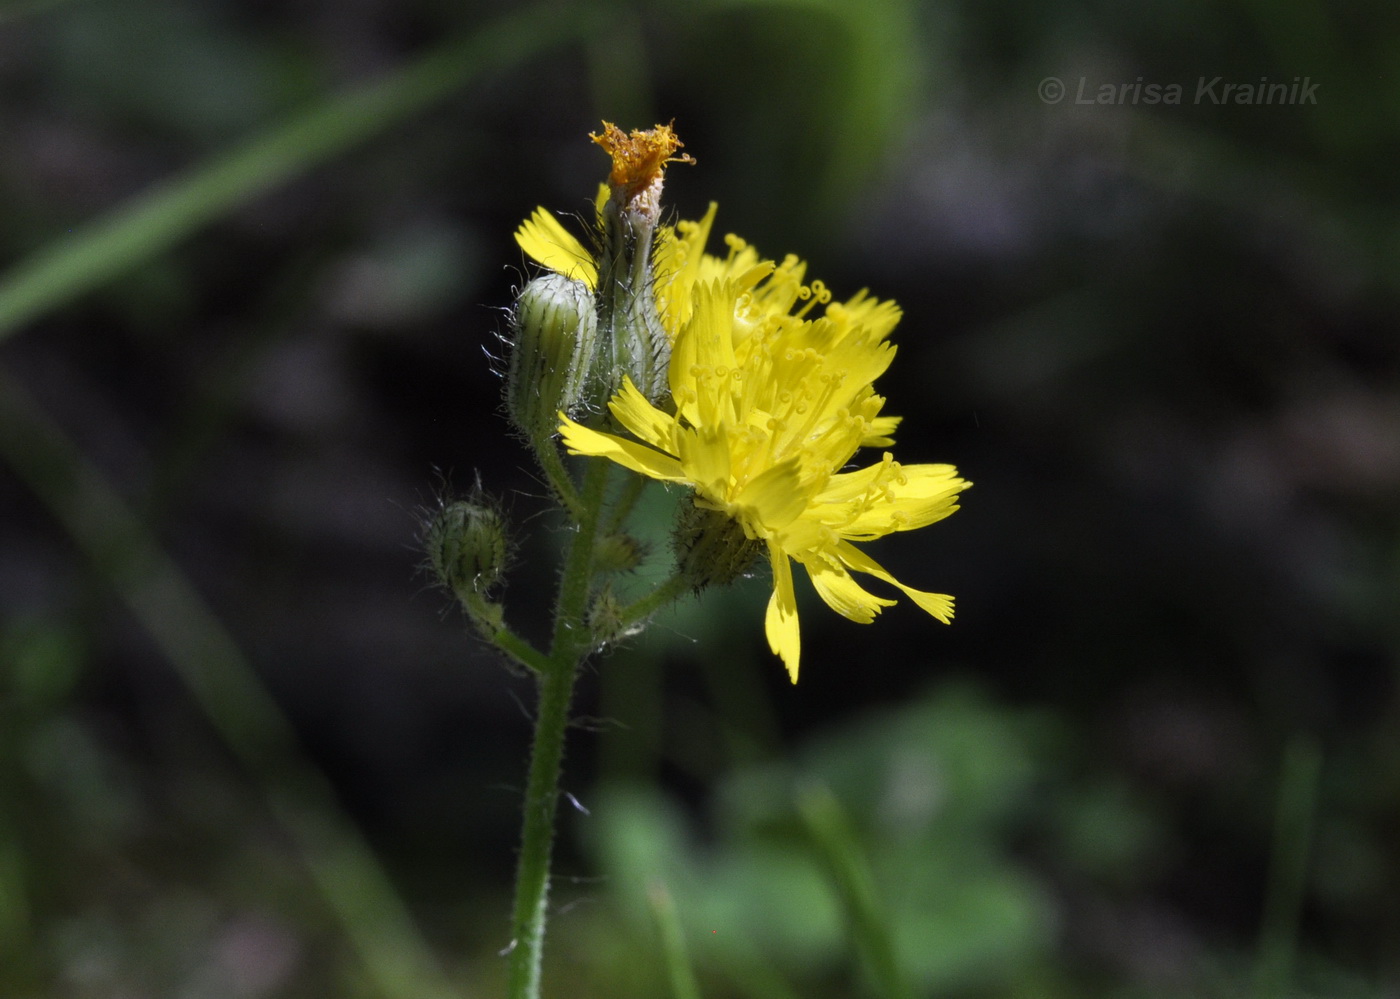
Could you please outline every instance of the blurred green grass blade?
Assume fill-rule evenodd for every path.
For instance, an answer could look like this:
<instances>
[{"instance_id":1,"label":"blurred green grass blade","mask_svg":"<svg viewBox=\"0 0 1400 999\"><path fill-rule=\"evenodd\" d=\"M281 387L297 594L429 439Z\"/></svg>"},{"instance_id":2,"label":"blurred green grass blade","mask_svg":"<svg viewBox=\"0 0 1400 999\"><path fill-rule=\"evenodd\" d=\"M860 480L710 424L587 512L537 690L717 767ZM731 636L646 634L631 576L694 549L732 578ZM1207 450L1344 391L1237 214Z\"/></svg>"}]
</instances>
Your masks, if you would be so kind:
<instances>
[{"instance_id":1,"label":"blurred green grass blade","mask_svg":"<svg viewBox=\"0 0 1400 999\"><path fill-rule=\"evenodd\" d=\"M387 999L444 999L455 994L381 865L351 822L341 812L332 788L300 751L293 728L222 624L129 506L7 373L0 369L0 453L45 504L130 609L184 681L202 711L261 788L273 814L295 843L316 887L339 922L364 965L374 991Z\"/></svg>"},{"instance_id":2,"label":"blurred green grass blade","mask_svg":"<svg viewBox=\"0 0 1400 999\"><path fill-rule=\"evenodd\" d=\"M1308 736L1295 736L1289 743L1284 756L1280 779L1269 880L1256 959L1253 999L1280 999L1289 994L1296 952L1300 917L1305 890L1323 755L1315 741Z\"/></svg>"},{"instance_id":3,"label":"blurred green grass blade","mask_svg":"<svg viewBox=\"0 0 1400 999\"><path fill-rule=\"evenodd\" d=\"M832 875L859 950L879 995L887 999L914 999L914 993L899 963L889 922L878 903L872 875L842 805L829 789L821 785L811 785L799 791L797 799L798 813L820 857Z\"/></svg>"},{"instance_id":4,"label":"blurred green grass blade","mask_svg":"<svg viewBox=\"0 0 1400 999\"><path fill-rule=\"evenodd\" d=\"M513 65L546 48L581 37L596 17L591 5L541 5L506 16L461 39L448 42L393 74L311 107L244 144L123 203L69 235L56 238L0 277L0 340L48 312L100 286L170 247L241 203L300 174L390 127L478 78Z\"/></svg>"},{"instance_id":5,"label":"blurred green grass blade","mask_svg":"<svg viewBox=\"0 0 1400 999\"><path fill-rule=\"evenodd\" d=\"M11 974L28 969L32 961L33 939L29 901L30 892L28 864L12 822L0 804L0 957Z\"/></svg>"},{"instance_id":6,"label":"blurred green grass blade","mask_svg":"<svg viewBox=\"0 0 1400 999\"><path fill-rule=\"evenodd\" d=\"M811 13L832 19L844 34L845 54L842 65L827 70L841 74L842 86L829 106L806 109L814 119L827 119L821 129L833 138L821 167L822 179L818 196L829 211L848 206L873 173L881 171L894 139L919 112L920 98L928 100L928 72L919 27L922 11L913 0L869 0L863 3L849 3L844 0L711 0L710 9L763 8Z\"/></svg>"},{"instance_id":7,"label":"blurred green grass blade","mask_svg":"<svg viewBox=\"0 0 1400 999\"><path fill-rule=\"evenodd\" d=\"M648 887L648 900L661 940L663 956L671 986L672 999L701 999L699 989L684 940L683 932L673 899L665 885L659 881L655 881Z\"/></svg>"}]
</instances>

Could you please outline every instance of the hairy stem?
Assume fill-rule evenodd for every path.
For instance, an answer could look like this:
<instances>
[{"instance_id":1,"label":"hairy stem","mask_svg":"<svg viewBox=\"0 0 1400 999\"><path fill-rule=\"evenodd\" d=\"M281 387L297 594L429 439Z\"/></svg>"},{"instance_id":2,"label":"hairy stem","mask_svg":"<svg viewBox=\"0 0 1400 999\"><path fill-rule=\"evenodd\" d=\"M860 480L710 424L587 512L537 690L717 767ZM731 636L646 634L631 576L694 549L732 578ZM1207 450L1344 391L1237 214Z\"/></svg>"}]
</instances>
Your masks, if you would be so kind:
<instances>
[{"instance_id":1,"label":"hairy stem","mask_svg":"<svg viewBox=\"0 0 1400 999\"><path fill-rule=\"evenodd\" d=\"M685 594L692 586L685 576L678 573L670 577L658 587L621 610L619 617L618 626L624 628L644 619L651 614Z\"/></svg>"},{"instance_id":2,"label":"hairy stem","mask_svg":"<svg viewBox=\"0 0 1400 999\"><path fill-rule=\"evenodd\" d=\"M538 999L545 928L558 782L562 763L569 708L577 666L576 662L561 669L555 668L539 677L539 698L532 755L525 797L519 864L517 874L510 959L509 996L513 999Z\"/></svg>"},{"instance_id":3,"label":"hairy stem","mask_svg":"<svg viewBox=\"0 0 1400 999\"><path fill-rule=\"evenodd\" d=\"M509 956L509 999L538 999L539 993L558 788L574 683L580 665L594 644L585 618L598 524L601 517L608 472L607 462L589 462L580 498L581 514L567 558L556 607L554 636L549 655L536 675L540 693L525 797Z\"/></svg>"},{"instance_id":4,"label":"hairy stem","mask_svg":"<svg viewBox=\"0 0 1400 999\"><path fill-rule=\"evenodd\" d=\"M585 515L581 500L567 469L557 443L551 440L535 448L535 454L552 488L571 518L576 522L581 522Z\"/></svg>"}]
</instances>

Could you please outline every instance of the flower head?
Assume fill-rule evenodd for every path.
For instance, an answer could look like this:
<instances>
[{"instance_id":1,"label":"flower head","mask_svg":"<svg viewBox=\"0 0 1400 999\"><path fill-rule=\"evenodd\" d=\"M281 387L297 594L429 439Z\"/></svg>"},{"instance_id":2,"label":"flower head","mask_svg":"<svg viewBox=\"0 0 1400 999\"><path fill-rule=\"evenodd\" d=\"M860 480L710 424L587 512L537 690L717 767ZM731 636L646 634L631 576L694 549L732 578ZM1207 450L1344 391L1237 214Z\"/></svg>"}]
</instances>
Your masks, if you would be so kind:
<instances>
[{"instance_id":1,"label":"flower head","mask_svg":"<svg viewBox=\"0 0 1400 999\"><path fill-rule=\"evenodd\" d=\"M901 315L897 307L861 294L838 304L820 282L802 283L806 265L791 255L779 263L763 259L736 236L727 237L729 253L721 258L702 252L714 215L714 205L703 219L662 233L656 256L655 300L665 329L673 341L668 370L670 405L656 405L628 379L608 407L628 436L602 432L563 417L559 428L571 453L607 458L640 474L693 488L695 506L724 514L748 537L766 546L775 584L766 615L767 639L796 682L801 654L792 562L800 563L827 605L851 620L866 624L895 601L868 593L851 574L868 574L901 590L931 615L947 623L953 615L953 598L904 586L855 544L934 523L958 509L957 495L969 486L949 464L902 465L886 450L879 461L857 470L843 470L861 446L889 447L898 418L880 415L885 401L871 387L896 353L887 338ZM576 266L586 255L558 239L536 213L532 239L520 243L546 266Z\"/></svg>"}]
</instances>

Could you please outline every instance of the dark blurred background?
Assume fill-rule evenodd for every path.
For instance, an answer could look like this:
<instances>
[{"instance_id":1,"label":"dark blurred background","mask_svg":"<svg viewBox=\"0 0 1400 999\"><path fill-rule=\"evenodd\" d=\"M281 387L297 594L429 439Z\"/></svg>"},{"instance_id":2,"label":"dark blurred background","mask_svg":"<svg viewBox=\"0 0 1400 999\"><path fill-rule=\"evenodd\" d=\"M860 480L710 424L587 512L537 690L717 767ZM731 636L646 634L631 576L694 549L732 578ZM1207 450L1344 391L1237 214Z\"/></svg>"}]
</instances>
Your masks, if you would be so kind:
<instances>
[{"instance_id":1,"label":"dark blurred background","mask_svg":"<svg viewBox=\"0 0 1400 999\"><path fill-rule=\"evenodd\" d=\"M546 972L550 996L669 995L647 887L660 879L673 894L705 997L877 995L878 985L801 807L808 788L830 788L869 870L911 995L957 997L1400 996L1400 702L1396 702L1400 567L1400 15L1383 3L1181 4L718 2L529 8L502 2L263 0L6 0L0 13L0 995L30 997L499 996L532 689L481 646L420 567L420 524L442 499L482 482L510 514L518 543L507 613L532 635L543 628L564 535L499 411L502 315L528 268L511 233L536 205L585 216L607 159L586 137L605 118L630 129L672 119L697 165L671 168L666 199L681 219L720 202L718 224L776 257L795 251L841 299L864 287L903 306L896 363L883 381L904 462L954 462L975 485L951 520L871 547L902 581L958 596L958 619L944 628L905 602L865 628L840 619L802 591L803 675L793 688L762 636L766 578L687 601L584 676L568 762ZM655 494L644 517L662 552L671 497Z\"/></svg>"}]
</instances>

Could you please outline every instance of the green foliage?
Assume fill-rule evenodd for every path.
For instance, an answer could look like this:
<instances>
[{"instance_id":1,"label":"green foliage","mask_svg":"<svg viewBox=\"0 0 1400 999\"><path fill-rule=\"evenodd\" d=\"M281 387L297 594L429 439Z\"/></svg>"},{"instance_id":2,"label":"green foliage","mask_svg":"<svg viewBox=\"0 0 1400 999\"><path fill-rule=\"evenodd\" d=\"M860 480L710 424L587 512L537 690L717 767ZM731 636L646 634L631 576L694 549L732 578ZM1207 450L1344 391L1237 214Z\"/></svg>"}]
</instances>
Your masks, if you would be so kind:
<instances>
[{"instance_id":1,"label":"green foliage","mask_svg":"<svg viewBox=\"0 0 1400 999\"><path fill-rule=\"evenodd\" d=\"M619 904L632 915L634 932L644 933L648 884L663 880L683 917L698 961L714 975L762 959L807 995L842 976L852 957L852 923L860 921L831 880L831 849L813 840L810 824L801 817L799 802L814 787L828 787L852 826L859 865L870 867L876 907L883 910L898 966L922 994L972 993L1013 987L1034 974L1053 952L1055 909L1038 878L1015 858L1013 844L1033 812L1034 791L1062 762L1044 751L1053 743L1043 718L1001 710L970 688L955 688L852 724L804 746L793 761L742 769L721 782L715 793L713 842L703 845L674 803L642 787L613 790L596 808L591 840Z\"/></svg>"}]
</instances>

